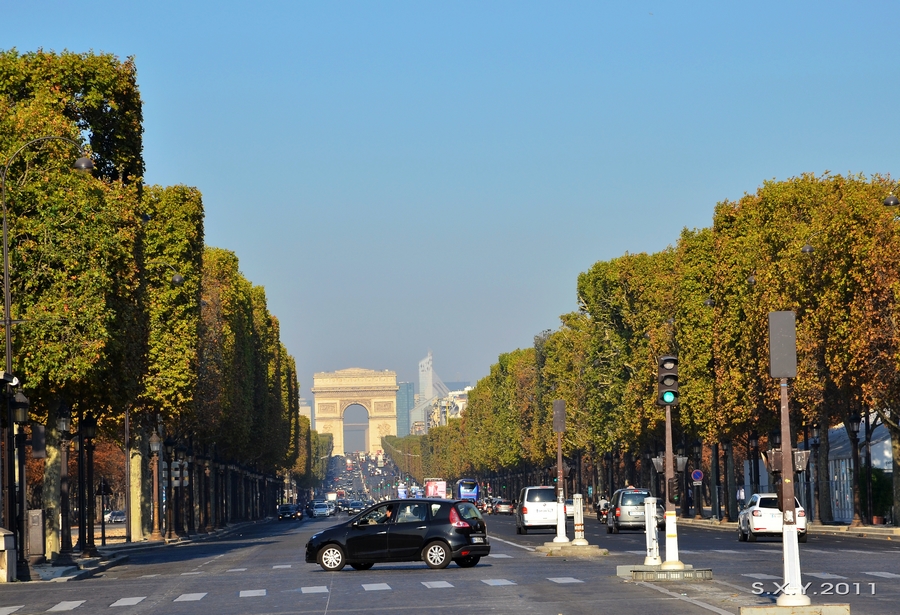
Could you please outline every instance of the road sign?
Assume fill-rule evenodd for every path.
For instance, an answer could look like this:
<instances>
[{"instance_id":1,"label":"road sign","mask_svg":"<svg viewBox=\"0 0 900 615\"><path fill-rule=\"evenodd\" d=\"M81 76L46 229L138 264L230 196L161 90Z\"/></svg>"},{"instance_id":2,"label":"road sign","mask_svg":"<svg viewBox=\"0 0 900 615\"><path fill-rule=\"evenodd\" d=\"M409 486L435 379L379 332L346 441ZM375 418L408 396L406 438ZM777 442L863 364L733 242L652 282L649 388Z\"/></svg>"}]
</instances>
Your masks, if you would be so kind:
<instances>
[{"instance_id":1,"label":"road sign","mask_svg":"<svg viewBox=\"0 0 900 615\"><path fill-rule=\"evenodd\" d=\"M703 478L703 473L700 469L696 469L692 472L691 477L695 484L701 482Z\"/></svg>"}]
</instances>

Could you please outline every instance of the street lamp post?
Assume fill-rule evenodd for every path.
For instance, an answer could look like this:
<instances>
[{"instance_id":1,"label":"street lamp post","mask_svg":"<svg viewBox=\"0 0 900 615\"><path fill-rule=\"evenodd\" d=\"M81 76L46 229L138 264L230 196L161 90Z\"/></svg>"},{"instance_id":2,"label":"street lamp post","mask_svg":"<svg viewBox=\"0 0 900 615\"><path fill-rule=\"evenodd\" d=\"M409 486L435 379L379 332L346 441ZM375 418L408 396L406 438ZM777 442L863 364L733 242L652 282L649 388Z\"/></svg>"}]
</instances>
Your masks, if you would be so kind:
<instances>
[{"instance_id":1,"label":"street lamp post","mask_svg":"<svg viewBox=\"0 0 900 615\"><path fill-rule=\"evenodd\" d=\"M28 415L29 401L19 389L13 397L11 404L13 419L16 426L15 441L18 463L18 508L16 520L16 530L19 547L17 554L17 579L22 580L30 580L31 576L26 555L25 519L26 515L26 491L25 458L26 437L23 426L28 423Z\"/></svg>"},{"instance_id":2,"label":"street lamp post","mask_svg":"<svg viewBox=\"0 0 900 615\"><path fill-rule=\"evenodd\" d=\"M758 433L754 430L749 433L748 442L750 449L750 486L751 494L759 492L759 465L758 461L759 457L759 440Z\"/></svg>"},{"instance_id":3,"label":"street lamp post","mask_svg":"<svg viewBox=\"0 0 900 615\"><path fill-rule=\"evenodd\" d=\"M848 426L850 434L851 453L853 466L851 477L853 501L853 516L850 526L855 527L863 525L860 514L859 475L859 455L858 436L861 422L861 418L859 414L855 412L848 417Z\"/></svg>"},{"instance_id":4,"label":"street lamp post","mask_svg":"<svg viewBox=\"0 0 900 615\"><path fill-rule=\"evenodd\" d=\"M812 424L810 429L813 459L810 465L814 472L814 476L810 500L813 504L810 511L808 513L809 517L808 522L813 522L817 516L819 501L819 479L820 473L818 467L818 454L820 431L819 423L817 422Z\"/></svg>"},{"instance_id":5,"label":"street lamp post","mask_svg":"<svg viewBox=\"0 0 900 615\"><path fill-rule=\"evenodd\" d=\"M94 543L94 520L96 513L96 507L94 489L93 455L94 449L94 440L96 436L97 422L92 412L85 414L83 427L84 447L87 456L86 471L86 488L87 508L85 538L83 542L82 557L97 557L99 553Z\"/></svg>"},{"instance_id":6,"label":"street lamp post","mask_svg":"<svg viewBox=\"0 0 900 615\"><path fill-rule=\"evenodd\" d=\"M58 417L57 426L60 433L60 464L61 468L60 479L60 502L61 524L60 552L53 564L59 566L70 566L75 565L71 535L70 505L69 498L68 469L68 452L70 436L69 432L71 421L71 408L67 403L61 402L57 413Z\"/></svg>"},{"instance_id":7,"label":"street lamp post","mask_svg":"<svg viewBox=\"0 0 900 615\"><path fill-rule=\"evenodd\" d=\"M165 539L168 541L175 541L178 537L175 532L173 485L173 472L175 448L175 442L170 436L164 443L167 463L166 484L166 532Z\"/></svg>"},{"instance_id":8,"label":"street lamp post","mask_svg":"<svg viewBox=\"0 0 900 615\"><path fill-rule=\"evenodd\" d=\"M93 162L85 156L79 143L70 138L57 136L43 136L29 141L21 146L8 157L0 175L0 205L2 205L2 242L3 264L4 314L3 322L5 337L5 373L12 375L12 325L16 323L11 314L11 292L9 266L9 237L6 181L12 163L20 153L35 144L51 141L62 141L75 145L81 155L76 161L75 170L89 173L93 168ZM13 484L14 479L15 443L11 402L14 395L12 381L4 379L6 383L7 432L5 438L7 445L7 459L4 482L7 500L6 521L11 527L18 527L15 523L17 515L16 496ZM14 532L16 553L24 554L24 515L20 522L22 530ZM28 571L18 567L19 571L27 576L21 580L27 580ZM24 457L24 447L19 454Z\"/></svg>"},{"instance_id":9,"label":"street lamp post","mask_svg":"<svg viewBox=\"0 0 900 615\"><path fill-rule=\"evenodd\" d=\"M702 519L702 488L701 481L694 480L693 483L694 503L695 519ZM694 455L694 469L701 470L702 453L702 444L700 440L696 440L693 445L692 448Z\"/></svg>"},{"instance_id":10,"label":"street lamp post","mask_svg":"<svg viewBox=\"0 0 900 615\"><path fill-rule=\"evenodd\" d=\"M151 464L153 479L153 491L152 495L153 515L153 525L150 540L158 541L163 539L160 530L159 479L159 455L161 447L161 439L154 429L149 441L151 453Z\"/></svg>"},{"instance_id":11,"label":"street lamp post","mask_svg":"<svg viewBox=\"0 0 900 615\"><path fill-rule=\"evenodd\" d=\"M175 485L176 492L173 499L173 503L175 519L175 532L180 537L186 536L184 525L184 484L185 448L181 443L176 446L176 452L178 472L178 481ZM172 472L174 481L174 468Z\"/></svg>"}]
</instances>

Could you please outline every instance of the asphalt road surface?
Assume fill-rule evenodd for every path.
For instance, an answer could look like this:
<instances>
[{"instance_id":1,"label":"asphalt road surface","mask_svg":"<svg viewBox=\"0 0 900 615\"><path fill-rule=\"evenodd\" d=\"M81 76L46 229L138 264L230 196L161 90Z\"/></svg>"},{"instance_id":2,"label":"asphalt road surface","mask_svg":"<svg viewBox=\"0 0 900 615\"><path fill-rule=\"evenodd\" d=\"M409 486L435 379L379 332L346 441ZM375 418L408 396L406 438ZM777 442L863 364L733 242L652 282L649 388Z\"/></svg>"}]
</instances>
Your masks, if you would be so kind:
<instances>
[{"instance_id":1,"label":"asphalt road surface","mask_svg":"<svg viewBox=\"0 0 900 615\"><path fill-rule=\"evenodd\" d=\"M516 535L512 516L487 516L493 553L474 568L464 569L452 564L445 570L431 570L423 563L377 564L371 570L330 573L304 561L305 542L312 533L333 523L335 519L271 522L246 527L242 531L213 540L178 545L132 554L129 562L90 579L60 583L15 583L0 586L0 615L74 611L87 613L224 615L241 614L403 612L550 614L638 614L737 613L741 605L772 604L781 574L781 542L776 540L740 544L732 533L703 528L682 528L680 534L681 558L685 563L713 569L714 581L690 583L636 583L616 576L616 565L643 563L644 536L640 533L607 534L594 518L585 520L588 541L610 550L610 556L589 559L548 557L533 550L555 536L552 532ZM812 537L801 549L801 566L813 603L850 602L853 614L897 614L900 601L900 547L892 542L831 537Z\"/></svg>"}]
</instances>

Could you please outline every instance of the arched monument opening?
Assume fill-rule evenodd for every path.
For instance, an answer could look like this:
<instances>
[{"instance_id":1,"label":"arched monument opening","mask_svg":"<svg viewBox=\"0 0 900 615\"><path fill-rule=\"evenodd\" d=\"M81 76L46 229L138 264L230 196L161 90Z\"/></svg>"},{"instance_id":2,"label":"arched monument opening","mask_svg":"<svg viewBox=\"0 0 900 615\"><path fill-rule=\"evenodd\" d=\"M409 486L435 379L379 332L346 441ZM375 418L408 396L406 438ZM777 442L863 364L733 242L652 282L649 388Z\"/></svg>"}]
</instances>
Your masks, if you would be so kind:
<instances>
[{"instance_id":1,"label":"arched monument opening","mask_svg":"<svg viewBox=\"0 0 900 615\"><path fill-rule=\"evenodd\" d=\"M385 435L397 435L396 393L398 389L395 372L351 368L334 372L322 372L314 374L314 412L316 431L320 433L330 433L333 437L333 454L342 456L355 450L361 450L372 455L382 449L381 440ZM357 426L353 420L356 414L352 411L348 417L346 410L357 405L365 409L368 420L363 449L347 448L345 441L345 420L349 426Z\"/></svg>"},{"instance_id":2,"label":"arched monument opening","mask_svg":"<svg viewBox=\"0 0 900 615\"><path fill-rule=\"evenodd\" d=\"M368 436L369 428L369 412L365 407L360 404L354 404L347 407L343 414L344 446L345 454L361 451L367 451Z\"/></svg>"}]
</instances>

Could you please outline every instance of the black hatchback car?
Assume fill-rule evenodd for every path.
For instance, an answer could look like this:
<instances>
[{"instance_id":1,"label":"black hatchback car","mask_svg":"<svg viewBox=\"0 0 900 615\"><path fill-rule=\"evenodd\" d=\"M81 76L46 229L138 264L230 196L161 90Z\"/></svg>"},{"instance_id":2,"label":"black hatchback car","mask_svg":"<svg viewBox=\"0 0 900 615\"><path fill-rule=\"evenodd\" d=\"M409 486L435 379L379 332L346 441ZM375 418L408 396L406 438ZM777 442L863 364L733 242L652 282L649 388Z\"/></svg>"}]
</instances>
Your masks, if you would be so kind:
<instances>
[{"instance_id":1,"label":"black hatchback car","mask_svg":"<svg viewBox=\"0 0 900 615\"><path fill-rule=\"evenodd\" d=\"M452 560L462 567L472 567L491 552L484 520L475 505L468 501L437 499L403 499L383 502L366 509L346 522L335 525L312 536L306 546L306 563L318 563L325 571L339 571L347 564L358 570L367 570L377 563L407 561L423 561L432 569L446 568Z\"/></svg>"}]
</instances>

